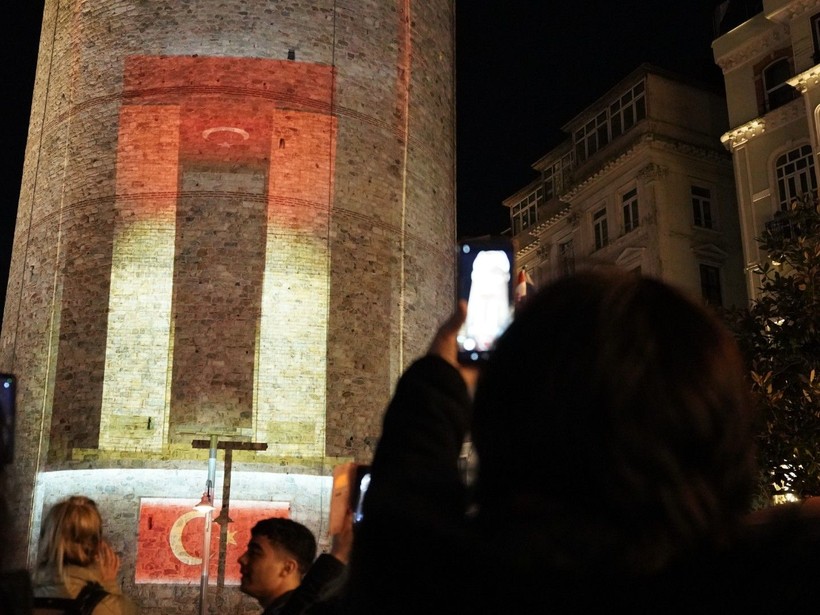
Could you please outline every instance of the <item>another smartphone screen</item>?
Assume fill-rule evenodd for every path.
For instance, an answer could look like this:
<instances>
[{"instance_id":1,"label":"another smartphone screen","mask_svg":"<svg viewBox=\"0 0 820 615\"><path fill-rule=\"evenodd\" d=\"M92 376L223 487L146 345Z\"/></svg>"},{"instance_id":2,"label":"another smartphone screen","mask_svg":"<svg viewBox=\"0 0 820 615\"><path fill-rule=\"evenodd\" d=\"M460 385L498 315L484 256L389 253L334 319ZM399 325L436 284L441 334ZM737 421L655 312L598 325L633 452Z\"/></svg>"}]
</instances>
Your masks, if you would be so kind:
<instances>
[{"instance_id":1,"label":"another smartphone screen","mask_svg":"<svg viewBox=\"0 0 820 615\"><path fill-rule=\"evenodd\" d=\"M514 261L512 244L508 238L493 238L459 243L458 264L459 273L458 286L459 299L467 299L468 304L466 320L458 335L459 361L463 363L481 362L487 359L497 339L512 321L514 307L512 278Z\"/></svg>"},{"instance_id":2,"label":"another smartphone screen","mask_svg":"<svg viewBox=\"0 0 820 615\"><path fill-rule=\"evenodd\" d=\"M13 463L14 453L15 411L16 379L12 374L0 374L0 464L6 465Z\"/></svg>"},{"instance_id":3,"label":"another smartphone screen","mask_svg":"<svg viewBox=\"0 0 820 615\"><path fill-rule=\"evenodd\" d=\"M363 518L363 504L366 493L370 483L370 465L358 465L355 472L354 485L351 495L351 506L353 513L353 523L359 523Z\"/></svg>"}]
</instances>

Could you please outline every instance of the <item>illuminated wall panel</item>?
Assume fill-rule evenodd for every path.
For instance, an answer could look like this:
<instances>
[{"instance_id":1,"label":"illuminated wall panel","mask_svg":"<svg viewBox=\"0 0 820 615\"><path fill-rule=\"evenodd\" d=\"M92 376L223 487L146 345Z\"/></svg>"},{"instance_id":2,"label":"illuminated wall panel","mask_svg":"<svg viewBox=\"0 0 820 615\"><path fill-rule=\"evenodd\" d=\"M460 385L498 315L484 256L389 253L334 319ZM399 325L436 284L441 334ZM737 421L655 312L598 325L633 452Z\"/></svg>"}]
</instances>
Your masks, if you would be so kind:
<instances>
[{"instance_id":1,"label":"illuminated wall panel","mask_svg":"<svg viewBox=\"0 0 820 615\"><path fill-rule=\"evenodd\" d=\"M193 434L212 433L245 437L269 444L266 454L319 458L325 455L326 363L329 276L328 234L335 141L335 122L328 113L332 91L329 71L323 67L233 58L137 57L128 59L125 81L135 103L134 109L174 109L176 124L150 123L150 115L124 124L116 192L122 200L139 192L139 205L127 206L140 213L134 221L123 215L116 224L107 360L100 448L137 448L157 451L170 444L188 444ZM164 208L145 200L140 190L167 199ZM126 370L117 361L135 353L142 358ZM302 83L298 98L287 93L286 83ZM311 110L281 109L277 106L311 106ZM136 168L150 158L152 164Z\"/></svg>"},{"instance_id":2,"label":"illuminated wall panel","mask_svg":"<svg viewBox=\"0 0 820 615\"><path fill-rule=\"evenodd\" d=\"M267 230L265 274L257 356L257 383L254 418L254 440L269 443L267 454L324 457L326 406L326 353L329 286L327 234L335 148L335 123L330 116L280 111L274 113Z\"/></svg>"},{"instance_id":3,"label":"illuminated wall panel","mask_svg":"<svg viewBox=\"0 0 820 615\"><path fill-rule=\"evenodd\" d=\"M212 433L250 435L253 395L255 349L262 291L265 246L267 170L244 165L230 170L184 162L181 171L181 195L178 201L176 251L172 312L188 316L174 319L173 375L171 389L170 440L186 444L205 427Z\"/></svg>"},{"instance_id":4,"label":"illuminated wall panel","mask_svg":"<svg viewBox=\"0 0 820 615\"><path fill-rule=\"evenodd\" d=\"M158 451L162 449L167 428L172 286L173 277L179 122L178 108L174 106L124 106L121 111L118 146L116 218L113 250L99 448L107 449Z\"/></svg>"}]
</instances>

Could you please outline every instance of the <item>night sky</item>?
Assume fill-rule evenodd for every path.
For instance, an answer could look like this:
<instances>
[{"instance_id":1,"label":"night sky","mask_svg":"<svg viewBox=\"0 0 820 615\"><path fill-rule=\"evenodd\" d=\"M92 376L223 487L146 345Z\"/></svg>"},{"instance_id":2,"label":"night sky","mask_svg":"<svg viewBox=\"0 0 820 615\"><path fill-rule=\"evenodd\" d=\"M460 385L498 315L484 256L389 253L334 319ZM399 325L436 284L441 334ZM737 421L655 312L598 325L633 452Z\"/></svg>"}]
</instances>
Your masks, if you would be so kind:
<instances>
[{"instance_id":1,"label":"night sky","mask_svg":"<svg viewBox=\"0 0 820 615\"><path fill-rule=\"evenodd\" d=\"M712 58L714 0L623 0L603 3L598 0L576 0L568 3L543 0L457 0L457 129L458 235L464 237L502 232L509 227L507 211L500 202L536 177L530 165L566 138L560 128L644 61L722 88L722 77ZM4 299L30 107L43 0L25 0L6 13L2 43L3 61L5 157L0 206L0 306Z\"/></svg>"},{"instance_id":2,"label":"night sky","mask_svg":"<svg viewBox=\"0 0 820 615\"><path fill-rule=\"evenodd\" d=\"M644 61L722 89L723 77L712 56L714 0L623 0L603 3L595 0L575 0L571 2L516 0L485 2L461 0L457 14L458 180L459 234L463 236L502 231L509 227L508 211L500 202L538 176L529 166L567 137L561 128Z\"/></svg>"}]
</instances>

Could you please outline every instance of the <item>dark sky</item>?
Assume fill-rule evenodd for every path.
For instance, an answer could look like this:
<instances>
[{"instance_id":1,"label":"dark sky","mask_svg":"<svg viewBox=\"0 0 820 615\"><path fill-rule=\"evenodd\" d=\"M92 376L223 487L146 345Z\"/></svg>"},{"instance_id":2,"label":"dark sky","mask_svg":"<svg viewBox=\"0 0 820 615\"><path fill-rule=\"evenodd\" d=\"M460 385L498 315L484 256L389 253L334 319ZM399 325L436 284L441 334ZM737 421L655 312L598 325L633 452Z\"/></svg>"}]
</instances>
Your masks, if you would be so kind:
<instances>
[{"instance_id":1,"label":"dark sky","mask_svg":"<svg viewBox=\"0 0 820 615\"><path fill-rule=\"evenodd\" d=\"M501 1L460 0L457 14L458 180L459 234L463 236L506 230L509 226L507 211L500 202L537 176L530 165L567 137L560 128L644 61L722 88L722 74L712 58L711 43L713 39L713 0L642 0L550 2L546 0L509 0Z\"/></svg>"},{"instance_id":2,"label":"dark sky","mask_svg":"<svg viewBox=\"0 0 820 615\"><path fill-rule=\"evenodd\" d=\"M552 2L548 0L457 0L457 132L458 230L461 237L501 232L509 227L507 212L500 202L536 177L530 165L565 138L561 127L644 61L720 86L723 79L711 56L713 0L641 0ZM43 0L25 0L6 13L2 40L5 156L0 206L3 212L0 227L0 306L4 297L28 122Z\"/></svg>"}]
</instances>

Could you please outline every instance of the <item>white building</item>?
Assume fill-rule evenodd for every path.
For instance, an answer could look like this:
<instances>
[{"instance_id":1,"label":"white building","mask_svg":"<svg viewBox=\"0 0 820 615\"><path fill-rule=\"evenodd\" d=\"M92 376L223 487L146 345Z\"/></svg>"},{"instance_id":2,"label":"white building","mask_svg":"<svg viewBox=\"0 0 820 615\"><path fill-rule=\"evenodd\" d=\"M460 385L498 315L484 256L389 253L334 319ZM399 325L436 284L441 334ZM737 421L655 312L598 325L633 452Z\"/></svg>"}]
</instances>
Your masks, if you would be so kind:
<instances>
[{"instance_id":1,"label":"white building","mask_svg":"<svg viewBox=\"0 0 820 615\"><path fill-rule=\"evenodd\" d=\"M757 239L767 225L777 225L776 214L798 196L817 189L815 156L818 150L818 115L820 107L820 0L763 0L761 12L716 39L712 46L715 60L724 73L730 130L723 135L722 141L733 156L748 292L751 298L758 294L759 279L753 269L765 255L761 253Z\"/></svg>"},{"instance_id":2,"label":"white building","mask_svg":"<svg viewBox=\"0 0 820 615\"><path fill-rule=\"evenodd\" d=\"M664 279L715 305L745 305L746 297L731 159L721 146L720 137L728 127L724 99L718 94L681 77L649 65L642 65L563 127L569 138L532 165L540 177L503 201L509 209L518 265L526 270L537 287L576 269L605 263Z\"/></svg>"}]
</instances>

